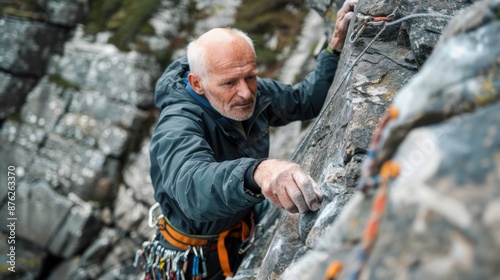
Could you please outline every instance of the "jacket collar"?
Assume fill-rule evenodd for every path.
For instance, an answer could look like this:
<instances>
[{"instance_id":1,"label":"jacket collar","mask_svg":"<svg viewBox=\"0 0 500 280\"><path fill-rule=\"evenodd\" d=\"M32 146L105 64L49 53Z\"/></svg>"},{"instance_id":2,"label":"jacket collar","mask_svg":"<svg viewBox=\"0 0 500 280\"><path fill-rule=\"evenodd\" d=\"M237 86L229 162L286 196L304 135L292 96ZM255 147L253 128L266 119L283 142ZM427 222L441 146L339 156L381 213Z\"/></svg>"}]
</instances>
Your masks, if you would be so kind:
<instances>
[{"instance_id":1,"label":"jacket collar","mask_svg":"<svg viewBox=\"0 0 500 280\"><path fill-rule=\"evenodd\" d=\"M190 84L187 77L190 72L191 71L186 71L183 76L183 79L185 84L185 88L186 90L191 96L205 107L211 110L221 117L224 117L214 108L213 107L205 97L196 93Z\"/></svg>"}]
</instances>

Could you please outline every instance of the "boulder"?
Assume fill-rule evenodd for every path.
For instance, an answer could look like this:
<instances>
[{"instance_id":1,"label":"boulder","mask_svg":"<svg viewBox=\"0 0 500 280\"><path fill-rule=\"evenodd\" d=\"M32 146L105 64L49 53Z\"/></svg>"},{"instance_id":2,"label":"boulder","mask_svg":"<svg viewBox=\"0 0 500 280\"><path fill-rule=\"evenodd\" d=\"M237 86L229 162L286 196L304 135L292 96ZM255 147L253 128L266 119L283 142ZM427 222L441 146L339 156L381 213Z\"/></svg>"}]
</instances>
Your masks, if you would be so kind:
<instances>
[{"instance_id":1,"label":"boulder","mask_svg":"<svg viewBox=\"0 0 500 280\"><path fill-rule=\"evenodd\" d=\"M54 256L66 258L73 256L88 245L92 240L99 228L99 224L96 220L92 212L90 205L78 200L72 201L61 195L56 193L47 183L43 182L32 184L28 184L21 181L17 183L14 200L15 208L14 214L15 220L15 229L16 239L22 239L38 245L42 249L46 249ZM2 218L6 221L11 211L7 211L9 204L4 204L1 208ZM0 228L4 232L10 232L6 222ZM33 214L35 213L44 213L43 218Z\"/></svg>"},{"instance_id":2,"label":"boulder","mask_svg":"<svg viewBox=\"0 0 500 280\"><path fill-rule=\"evenodd\" d=\"M477 4L473 9L458 15L450 23L450 18L469 5L468 3L445 1L430 1L428 7L417 1L364 1L355 9L358 14L385 16L394 13L395 19L402 18L401 23L389 26L380 34L382 28L368 27L354 43L346 42L335 80L324 108L292 158L303 166L321 185L326 198L319 212L300 215L283 214L258 274L258 279L322 279L330 264L336 260L348 267L342 270L341 278L352 277L352 271L359 267L359 249L371 208L373 198L357 192L355 187L371 180L366 178L371 138L390 103L399 109L398 119L388 124L382 134L375 162L380 162L374 170L378 173L381 163L394 158L394 153L411 130L424 125L435 124L498 101L497 66L498 48L493 47L498 29L497 22L498 1L484 1ZM412 254L403 241L409 233L399 235L400 244L393 243L395 237L387 235L383 249L377 249L378 255L370 259L361 275L365 277L385 279L404 277L424 260L406 257ZM476 248L483 248L482 244L457 236L454 245L434 246L441 254L435 259L441 258L448 253L447 265L470 274L464 260L452 259L452 249L443 252L443 248ZM404 211L390 204L391 211L383 221L396 235L401 228L411 230L409 224L390 219ZM433 149L425 141L414 141L411 160L418 161ZM445 165L466 182L479 175L464 172L455 158ZM457 277L450 269L445 274L431 273L428 267L415 274L420 278L438 279L449 275ZM494 179L495 175L488 175L494 164L483 156L484 164L479 173ZM487 278L496 273L493 264L486 261L481 263L485 269L482 275ZM471 151L479 149L474 141L461 139L456 147L471 147ZM486 154L495 148L495 129L489 128L491 134ZM462 183L450 181L441 188L449 189ZM496 119L491 113L478 122L488 125L487 118ZM383 257L390 250L396 250L400 255ZM457 56L460 50L468 49L468 57ZM402 167L402 172L418 172L419 168L406 169ZM351 25L351 33L359 21L355 18ZM422 249L420 256L434 253ZM484 179L479 184L484 187L490 186ZM496 205L493 199L488 209L494 209ZM424 12L425 16L409 16ZM485 190L483 200L490 196ZM483 244L494 246L486 239ZM415 213L415 207L405 212ZM485 258L489 258L490 253L485 252ZM478 223L474 228L484 227ZM470 135L479 135L479 130ZM467 18L474 19L465 24ZM438 146L436 150L447 150ZM480 264L472 262L472 266Z\"/></svg>"},{"instance_id":3,"label":"boulder","mask_svg":"<svg viewBox=\"0 0 500 280\"><path fill-rule=\"evenodd\" d=\"M49 277L52 279L61 279L57 276L62 275L67 277L63 279L75 279L79 280L90 279L97 279L103 272L105 268L103 267L102 262L106 256L114 247L117 243L119 239L123 238L123 235L111 228L107 227L103 227L100 231L95 240L84 251L78 259L69 259L59 264Z\"/></svg>"},{"instance_id":4,"label":"boulder","mask_svg":"<svg viewBox=\"0 0 500 280\"><path fill-rule=\"evenodd\" d=\"M84 146L92 149L96 149L100 151L105 155L109 155L118 158L123 155L127 147L128 141L130 138L128 132L124 129L120 127L112 125L109 121L100 121L87 114L66 113L61 119L54 131L59 135L72 139Z\"/></svg>"},{"instance_id":5,"label":"boulder","mask_svg":"<svg viewBox=\"0 0 500 280\"><path fill-rule=\"evenodd\" d=\"M100 151L80 145L74 140L52 133L48 135L43 147L39 149L39 156L35 159L35 163L40 163L31 165L29 172L34 177L50 176L52 182L54 187L59 187L63 193L68 193L72 192L84 200L100 200L113 195L114 191L111 188L112 174L116 174L118 166L111 161L107 160L105 155ZM109 177L103 176L104 172L111 173Z\"/></svg>"},{"instance_id":6,"label":"boulder","mask_svg":"<svg viewBox=\"0 0 500 280\"><path fill-rule=\"evenodd\" d=\"M101 122L131 131L137 130L137 128L141 126L148 117L145 111L138 108L133 104L116 101L99 92L91 90L86 90L73 94L72 97L71 102L67 111L76 114L84 114L93 117L96 121Z\"/></svg>"}]
</instances>

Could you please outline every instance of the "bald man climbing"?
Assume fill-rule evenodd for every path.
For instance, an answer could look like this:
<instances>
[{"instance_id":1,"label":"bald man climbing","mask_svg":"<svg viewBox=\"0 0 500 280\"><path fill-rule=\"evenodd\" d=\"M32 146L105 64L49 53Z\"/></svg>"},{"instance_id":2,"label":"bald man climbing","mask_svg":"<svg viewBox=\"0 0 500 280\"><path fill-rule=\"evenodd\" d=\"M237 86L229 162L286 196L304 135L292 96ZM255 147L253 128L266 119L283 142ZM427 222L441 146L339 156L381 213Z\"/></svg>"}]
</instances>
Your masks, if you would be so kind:
<instances>
[{"instance_id":1,"label":"bald man climbing","mask_svg":"<svg viewBox=\"0 0 500 280\"><path fill-rule=\"evenodd\" d=\"M316 67L302 82L292 86L270 79L259 78L255 52L251 39L240 30L228 28L218 28L210 30L188 45L186 57L174 61L166 70L157 83L155 94L155 102L161 113L151 141L151 176L156 198L165 217L158 221L158 240L165 252L175 252L171 262L189 279L222 279L235 273L241 260L242 254L251 242L255 221L269 202L292 213L302 213L318 210L322 197L315 181L296 163L268 158L269 146L269 127L285 125L293 121L311 119L318 115L322 107L333 79L355 1L347 1L339 12L335 30L328 47L319 54Z\"/></svg>"}]
</instances>

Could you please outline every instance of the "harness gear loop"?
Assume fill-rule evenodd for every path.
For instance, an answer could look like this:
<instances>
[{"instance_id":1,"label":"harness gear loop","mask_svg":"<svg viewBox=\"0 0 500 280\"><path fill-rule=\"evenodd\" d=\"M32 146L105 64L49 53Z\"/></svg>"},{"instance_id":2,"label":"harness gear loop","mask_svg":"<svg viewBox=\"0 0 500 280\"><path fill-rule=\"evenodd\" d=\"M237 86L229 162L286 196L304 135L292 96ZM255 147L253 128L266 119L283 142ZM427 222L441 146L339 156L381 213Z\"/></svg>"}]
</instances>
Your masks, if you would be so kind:
<instances>
[{"instance_id":1,"label":"harness gear loop","mask_svg":"<svg viewBox=\"0 0 500 280\"><path fill-rule=\"evenodd\" d=\"M242 243L239 250L240 254L246 251L253 241L254 229L255 228L253 216L253 212L250 212L250 226L243 220L231 227L218 234L210 235L199 235L187 234L176 228L171 224L167 217L162 217L157 223L158 228L166 241L171 245L180 250L188 250L196 246L205 247L210 251L217 250L220 264L224 275L229 277L233 276L225 243L227 237L236 238L241 238ZM212 245L208 247L211 243Z\"/></svg>"}]
</instances>

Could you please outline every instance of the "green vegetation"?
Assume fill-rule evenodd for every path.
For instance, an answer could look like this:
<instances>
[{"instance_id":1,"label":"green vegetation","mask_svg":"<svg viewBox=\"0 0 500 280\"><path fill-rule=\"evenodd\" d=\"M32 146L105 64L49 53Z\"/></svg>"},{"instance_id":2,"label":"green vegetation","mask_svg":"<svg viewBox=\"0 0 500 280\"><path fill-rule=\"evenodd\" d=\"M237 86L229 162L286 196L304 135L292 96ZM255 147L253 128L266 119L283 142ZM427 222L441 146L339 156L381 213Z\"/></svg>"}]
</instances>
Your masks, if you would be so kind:
<instances>
[{"instance_id":1,"label":"green vegetation","mask_svg":"<svg viewBox=\"0 0 500 280\"><path fill-rule=\"evenodd\" d=\"M140 52L146 53L150 53L155 56L157 60L162 66L166 66L170 61L170 55L173 50L151 51L147 43L139 39L140 35L153 36L155 33L154 27L149 24L149 20L159 8L161 4L161 0L89 0L90 10L87 20L85 29L87 34L96 34L103 31L110 31L114 34L109 38L109 43L113 44L119 49L123 51L129 51L133 49ZM196 3L192 0L188 7L189 13L195 13ZM194 23L187 26L180 27L180 29L187 30L191 30ZM176 42L173 42L172 48L177 47ZM194 21L197 18L193 16Z\"/></svg>"},{"instance_id":2,"label":"green vegetation","mask_svg":"<svg viewBox=\"0 0 500 280\"><path fill-rule=\"evenodd\" d=\"M276 58L285 46L294 45L296 37L300 31L302 22L307 10L302 0L278 0L274 1L264 0L243 0L237 12L235 26L249 33L250 37L254 40L259 64L269 73L280 66L281 62ZM186 38L174 38L169 50L156 51L152 52L147 44L139 39L140 35L154 35L154 28L149 24L149 20L158 9L161 4L161 0L89 0L90 11L87 17L85 30L87 34L96 34L103 31L110 31L114 33L108 41L123 51L136 50L140 52L152 53L163 67L170 63L171 54L176 48L186 47ZM47 21L47 15L42 6L32 0L0 0L0 9L3 15L15 16L32 20ZM185 26L179 28L183 30L192 30L197 20L204 18L217 11L221 7L215 7L211 10L196 10L196 0L191 0L188 7L189 17L193 20ZM265 44L268 39L275 34L278 34L278 43L276 49L269 49Z\"/></svg>"},{"instance_id":3,"label":"green vegetation","mask_svg":"<svg viewBox=\"0 0 500 280\"><path fill-rule=\"evenodd\" d=\"M12 16L26 19L39 21L43 21L47 19L46 13L42 7L33 0L0 0L0 10L3 16Z\"/></svg>"},{"instance_id":4,"label":"green vegetation","mask_svg":"<svg viewBox=\"0 0 500 280\"><path fill-rule=\"evenodd\" d=\"M254 41L258 59L258 64L264 68L262 75L270 76L277 69L281 66L282 62L277 60L277 55L281 53L284 47L294 45L296 36L300 33L302 21L307 12L304 1L298 0L278 0L274 1L264 0L244 0L237 12L234 26L248 33ZM170 57L174 50L185 47L187 42L185 37L172 38L170 50L152 51L147 44L139 39L140 35L154 35L154 29L148 22L161 5L161 0L89 0L90 10L86 24L86 33L93 34L104 31L114 32L108 41L123 51L134 50L154 55L163 68L170 63ZM190 32L197 20L204 18L217 11L219 7L215 7L211 10L196 10L196 0L191 0L188 7L189 18L191 22L179 28ZM274 34L278 34L278 43L275 49L270 49L265 45L267 40Z\"/></svg>"},{"instance_id":5,"label":"green vegetation","mask_svg":"<svg viewBox=\"0 0 500 280\"><path fill-rule=\"evenodd\" d=\"M49 76L49 81L63 88L69 89L80 90L80 89L79 85L73 83L65 79L61 76L58 74L53 74Z\"/></svg>"},{"instance_id":6,"label":"green vegetation","mask_svg":"<svg viewBox=\"0 0 500 280\"><path fill-rule=\"evenodd\" d=\"M243 0L236 16L235 27L247 32L254 42L258 60L257 63L267 69L260 75L267 76L273 76L274 70L278 68L282 65L283 61L278 61L277 56L287 46L291 46L295 44L295 39L301 31L303 20L308 11L304 4L304 1L296 0L289 1L287 0L278 0L274 1L264 0ZM276 49L272 50L267 47L265 38L268 38L277 32L278 34L278 43Z\"/></svg>"},{"instance_id":7,"label":"green vegetation","mask_svg":"<svg viewBox=\"0 0 500 280\"><path fill-rule=\"evenodd\" d=\"M8 120L13 121L11 122L21 123L22 121L21 107L20 105L17 109L16 107L16 111L9 115L8 116Z\"/></svg>"},{"instance_id":8,"label":"green vegetation","mask_svg":"<svg viewBox=\"0 0 500 280\"><path fill-rule=\"evenodd\" d=\"M129 45L136 43L136 36L140 34L149 35L154 33L153 27L148 23L148 19L156 12L162 0L89 0L90 11L86 27L86 32L90 34L94 34L100 31L114 31L113 35L108 41L113 44L123 51L130 51Z\"/></svg>"}]
</instances>

